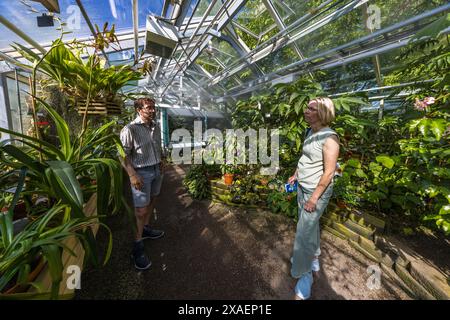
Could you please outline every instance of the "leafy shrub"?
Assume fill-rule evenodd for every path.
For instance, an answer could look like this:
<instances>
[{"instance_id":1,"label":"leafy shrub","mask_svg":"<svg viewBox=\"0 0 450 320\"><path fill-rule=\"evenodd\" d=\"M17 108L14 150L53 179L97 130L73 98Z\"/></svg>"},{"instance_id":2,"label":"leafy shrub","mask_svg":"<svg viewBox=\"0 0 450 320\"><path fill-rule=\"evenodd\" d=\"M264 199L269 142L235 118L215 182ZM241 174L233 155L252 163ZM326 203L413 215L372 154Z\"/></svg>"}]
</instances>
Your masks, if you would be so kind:
<instances>
[{"instance_id":1,"label":"leafy shrub","mask_svg":"<svg viewBox=\"0 0 450 320\"><path fill-rule=\"evenodd\" d=\"M198 165L192 165L190 169L183 180L183 184L187 189L188 193L195 199L200 200L210 198L211 194L211 190L209 181L207 175L207 171L206 166Z\"/></svg>"}]
</instances>

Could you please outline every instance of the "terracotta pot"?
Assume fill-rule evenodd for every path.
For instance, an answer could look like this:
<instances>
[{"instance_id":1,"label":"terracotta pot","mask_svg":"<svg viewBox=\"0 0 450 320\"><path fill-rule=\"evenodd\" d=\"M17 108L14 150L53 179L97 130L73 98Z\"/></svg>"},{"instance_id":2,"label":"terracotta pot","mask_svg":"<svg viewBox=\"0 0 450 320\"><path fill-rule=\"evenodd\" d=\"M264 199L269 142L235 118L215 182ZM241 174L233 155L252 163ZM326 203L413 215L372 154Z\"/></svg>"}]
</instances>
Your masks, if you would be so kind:
<instances>
[{"instance_id":1,"label":"terracotta pot","mask_svg":"<svg viewBox=\"0 0 450 320\"><path fill-rule=\"evenodd\" d=\"M345 202L341 200L337 200L337 206L342 209L348 208L347 207L347 206Z\"/></svg>"},{"instance_id":2,"label":"terracotta pot","mask_svg":"<svg viewBox=\"0 0 450 320\"><path fill-rule=\"evenodd\" d=\"M224 181L225 185L232 185L233 181L233 179L234 175L232 174L224 174Z\"/></svg>"}]
</instances>

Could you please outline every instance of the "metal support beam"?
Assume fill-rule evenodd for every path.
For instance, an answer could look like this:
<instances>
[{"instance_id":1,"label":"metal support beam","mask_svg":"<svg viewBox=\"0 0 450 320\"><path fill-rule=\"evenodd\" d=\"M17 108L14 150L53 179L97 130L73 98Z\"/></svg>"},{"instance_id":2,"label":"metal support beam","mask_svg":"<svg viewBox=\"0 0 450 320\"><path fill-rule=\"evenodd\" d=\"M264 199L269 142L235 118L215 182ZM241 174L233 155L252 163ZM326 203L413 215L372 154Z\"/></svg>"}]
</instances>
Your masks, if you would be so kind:
<instances>
[{"instance_id":1,"label":"metal support beam","mask_svg":"<svg viewBox=\"0 0 450 320\"><path fill-rule=\"evenodd\" d=\"M278 26L279 30L284 30L286 29L286 25L285 25L283 20L280 15L279 15L272 2L272 0L262 0L262 1L266 7L269 13L275 21L277 26ZM298 46L296 42L294 42L293 45L296 52L300 59L304 59L305 57ZM314 78L311 72L308 73L313 80ZM289 38L289 34L287 37Z\"/></svg>"},{"instance_id":2,"label":"metal support beam","mask_svg":"<svg viewBox=\"0 0 450 320\"><path fill-rule=\"evenodd\" d=\"M166 16L170 3L173 0L164 0L163 8L162 9L162 14L160 14L164 17Z\"/></svg>"},{"instance_id":3,"label":"metal support beam","mask_svg":"<svg viewBox=\"0 0 450 320\"><path fill-rule=\"evenodd\" d=\"M0 14L0 23L16 34L20 37L39 51L43 54L45 54L46 50L35 41L18 28L4 17Z\"/></svg>"},{"instance_id":4,"label":"metal support beam","mask_svg":"<svg viewBox=\"0 0 450 320\"><path fill-rule=\"evenodd\" d=\"M15 68L15 78L17 94L18 108L19 117L20 133L24 134L23 129L22 109L22 107L20 94L20 90L19 77L17 68Z\"/></svg>"},{"instance_id":5,"label":"metal support beam","mask_svg":"<svg viewBox=\"0 0 450 320\"><path fill-rule=\"evenodd\" d=\"M319 54L294 63L278 70L276 73L286 70L298 67L317 59L341 52L346 49L356 46L360 47L363 44L380 36L386 37L389 33L400 30L402 28L409 25L415 25L427 18L437 14L441 13L450 9L450 3L442 6L390 26L384 29L375 32L371 34L342 45ZM231 65L225 70L215 75L214 81L209 81L208 84L202 83L201 84L210 86L215 84L227 77L237 72L243 68L246 63L242 62L238 62ZM242 58L241 60L248 58L252 58L253 62L257 61L266 56L269 52L263 55L261 51L267 49L263 45L259 50L256 48L247 56ZM302 29L301 33L306 36L306 34ZM281 41L275 36L277 42ZM355 1L352 1L353 5L355 5ZM275 42L273 46L279 46L275 44ZM258 57L254 57L257 53ZM328 16L323 19L326 19L330 16ZM268 40L268 42L274 42L272 41ZM289 43L285 43L286 46Z\"/></svg>"},{"instance_id":6,"label":"metal support beam","mask_svg":"<svg viewBox=\"0 0 450 320\"><path fill-rule=\"evenodd\" d=\"M171 18L176 18L175 25L176 26L180 29L184 22L184 21L191 6L191 4L196 0L183 0L181 4L180 11L177 17L173 17ZM200 1L197 1L196 5L197 7ZM195 10L192 14L193 16L194 14Z\"/></svg>"},{"instance_id":7,"label":"metal support beam","mask_svg":"<svg viewBox=\"0 0 450 320\"><path fill-rule=\"evenodd\" d=\"M137 64L139 59L138 38L139 37L138 32L138 28L139 24L138 19L138 0L132 0L132 10L133 22L134 42L134 53L135 51L134 63Z\"/></svg>"},{"instance_id":8,"label":"metal support beam","mask_svg":"<svg viewBox=\"0 0 450 320\"><path fill-rule=\"evenodd\" d=\"M235 15L242 7L245 4L246 0L231 0L229 1L225 1L219 10L214 18L209 25L210 28L216 20L218 20L217 31L220 31L227 24L232 20ZM172 77L162 94L167 90L167 88L178 74L180 72L184 72L189 65L194 62L208 43L212 36L203 34L200 38L198 42L199 43L198 47L193 49L187 56L186 60L180 68L176 72L173 76L169 74L169 77ZM191 41L192 42L193 38L198 30L201 26L203 22L209 14L215 4L216 0L212 0L205 13L200 24L198 26L196 30L188 43L188 47Z\"/></svg>"},{"instance_id":9,"label":"metal support beam","mask_svg":"<svg viewBox=\"0 0 450 320\"><path fill-rule=\"evenodd\" d=\"M31 66L26 66L28 65L23 64L19 61L1 52L0 53L0 59L8 62L18 67L27 71L31 71L33 70Z\"/></svg>"},{"instance_id":10,"label":"metal support beam","mask_svg":"<svg viewBox=\"0 0 450 320\"><path fill-rule=\"evenodd\" d=\"M58 0L32 0L32 1L41 3L49 12L60 13L60 9L59 5Z\"/></svg>"}]
</instances>

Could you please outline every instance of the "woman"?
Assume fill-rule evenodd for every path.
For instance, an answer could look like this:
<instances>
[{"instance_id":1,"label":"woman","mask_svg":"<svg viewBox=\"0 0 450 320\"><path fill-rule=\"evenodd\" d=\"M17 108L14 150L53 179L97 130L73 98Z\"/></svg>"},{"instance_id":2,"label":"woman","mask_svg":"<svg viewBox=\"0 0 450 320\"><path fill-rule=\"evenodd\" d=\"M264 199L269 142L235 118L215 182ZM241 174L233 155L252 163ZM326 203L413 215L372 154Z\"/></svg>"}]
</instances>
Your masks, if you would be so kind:
<instances>
[{"instance_id":1,"label":"woman","mask_svg":"<svg viewBox=\"0 0 450 320\"><path fill-rule=\"evenodd\" d=\"M307 133L303 146L302 155L298 162L297 168L293 176L287 181L292 184L298 180L298 195L299 217L293 251L291 276L299 279L295 288L296 299L308 299L311 294L311 288L313 280L312 271L319 271L320 240L319 219L328 204L329 200L332 195L333 187L332 183L339 153L339 141L336 132L328 127L335 117L335 111L333 103L330 98L315 98L309 102L308 107L304 113L304 117L310 128Z\"/></svg>"}]
</instances>

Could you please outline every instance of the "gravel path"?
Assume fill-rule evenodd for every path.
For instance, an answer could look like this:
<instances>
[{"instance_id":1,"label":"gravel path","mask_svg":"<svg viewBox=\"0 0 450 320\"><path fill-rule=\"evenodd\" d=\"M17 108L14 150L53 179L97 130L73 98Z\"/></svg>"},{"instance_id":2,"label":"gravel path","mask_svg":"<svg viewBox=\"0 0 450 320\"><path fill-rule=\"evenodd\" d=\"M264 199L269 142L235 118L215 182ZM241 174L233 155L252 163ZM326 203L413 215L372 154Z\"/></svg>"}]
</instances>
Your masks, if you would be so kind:
<instances>
[{"instance_id":1,"label":"gravel path","mask_svg":"<svg viewBox=\"0 0 450 320\"><path fill-rule=\"evenodd\" d=\"M261 211L251 211L233 208L209 201L192 201L180 183L184 172L180 167L173 167L166 173L162 191L152 226L166 231L165 237L157 240L145 240L146 250L153 263L149 270L142 272L135 270L131 262L130 253L132 241L131 220L126 215L109 218L107 222L113 233L113 252L110 260L106 266L98 269L88 268L82 274L81 290L77 290L75 299L292 299L296 280L289 277L290 257L295 231L295 222L285 217ZM407 295L383 275L380 289L370 290L366 284L370 274L365 270L373 263L343 241L323 231L321 261L322 269L314 283L312 299L408 299ZM106 242L105 232L99 231L98 238L100 243Z\"/></svg>"}]
</instances>

